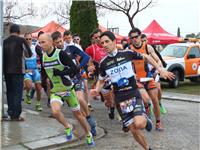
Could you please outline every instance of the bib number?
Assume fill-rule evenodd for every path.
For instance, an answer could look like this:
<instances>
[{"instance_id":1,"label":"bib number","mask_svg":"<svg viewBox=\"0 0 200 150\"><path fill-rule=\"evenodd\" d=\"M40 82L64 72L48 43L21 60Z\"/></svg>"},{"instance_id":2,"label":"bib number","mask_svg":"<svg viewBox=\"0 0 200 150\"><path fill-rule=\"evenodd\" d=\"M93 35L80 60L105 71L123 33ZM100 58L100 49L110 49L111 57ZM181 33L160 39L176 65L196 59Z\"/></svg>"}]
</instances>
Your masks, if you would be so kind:
<instances>
[{"instance_id":1,"label":"bib number","mask_svg":"<svg viewBox=\"0 0 200 150\"><path fill-rule=\"evenodd\" d=\"M132 112L135 107L136 103L136 99L134 96L134 98L124 101L120 103L120 107L123 114L129 113Z\"/></svg>"},{"instance_id":2,"label":"bib number","mask_svg":"<svg viewBox=\"0 0 200 150\"><path fill-rule=\"evenodd\" d=\"M70 91L67 91L63 92L59 92L55 94L62 97L67 96L65 97L70 97L71 96L71 92Z\"/></svg>"}]
</instances>

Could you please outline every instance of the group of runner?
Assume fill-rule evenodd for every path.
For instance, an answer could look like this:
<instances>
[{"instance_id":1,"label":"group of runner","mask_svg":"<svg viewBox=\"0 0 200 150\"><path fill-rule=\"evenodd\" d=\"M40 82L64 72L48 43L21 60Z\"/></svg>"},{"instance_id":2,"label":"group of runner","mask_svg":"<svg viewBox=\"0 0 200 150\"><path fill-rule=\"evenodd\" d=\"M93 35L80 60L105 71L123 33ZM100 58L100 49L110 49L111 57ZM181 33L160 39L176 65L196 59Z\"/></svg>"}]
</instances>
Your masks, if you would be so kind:
<instances>
[{"instance_id":1,"label":"group of runner","mask_svg":"<svg viewBox=\"0 0 200 150\"><path fill-rule=\"evenodd\" d=\"M43 111L40 103L42 86L44 88L49 99L49 103L52 111L52 115L64 126L67 140L73 140L73 127L65 118L61 111L61 107L65 101L71 109L75 117L84 129L88 145L93 146L94 144L93 136L97 136L95 119L90 114L91 106L89 102L89 94L95 99L100 96L105 105L109 110L109 118L113 120L115 107L122 120L123 129L130 130L137 142L146 150L151 149L147 143L143 133L139 130L146 128L147 131L151 131L153 126L150 117L150 108L153 108L156 121L155 128L159 131L164 131L160 116L160 107L163 108L161 101L161 90L159 82L159 75L165 78L173 79L174 75L164 70L162 62L152 47L142 40L140 30L136 28L129 31L129 36L130 42L126 43L124 49L119 50L116 43L116 39L113 33L108 31L102 33L98 28L90 36L91 44L84 52L80 45L80 38L77 34L72 36L70 31L65 31L63 35L57 31L50 35L46 33L40 33L38 36L38 42L35 47L31 45L31 41L32 37L30 33L24 35L31 49L33 54L31 58L27 58L25 62L26 65L25 84L26 93L25 102L31 104L31 94L32 83L35 83L35 88L37 95L36 110ZM87 78L93 79L94 81L89 92ZM41 64L40 72L38 69L38 64Z\"/></svg>"}]
</instances>

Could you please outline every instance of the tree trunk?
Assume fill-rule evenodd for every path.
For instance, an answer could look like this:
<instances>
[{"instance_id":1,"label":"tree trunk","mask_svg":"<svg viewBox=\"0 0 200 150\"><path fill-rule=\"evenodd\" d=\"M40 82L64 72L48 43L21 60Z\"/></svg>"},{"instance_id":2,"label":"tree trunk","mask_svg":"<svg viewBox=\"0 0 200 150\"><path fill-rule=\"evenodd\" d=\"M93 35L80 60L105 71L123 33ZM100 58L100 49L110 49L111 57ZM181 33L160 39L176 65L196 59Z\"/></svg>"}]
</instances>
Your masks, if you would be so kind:
<instances>
[{"instance_id":1,"label":"tree trunk","mask_svg":"<svg viewBox=\"0 0 200 150\"><path fill-rule=\"evenodd\" d=\"M132 30L133 29L135 28L133 21L129 15L128 17L129 22Z\"/></svg>"}]
</instances>

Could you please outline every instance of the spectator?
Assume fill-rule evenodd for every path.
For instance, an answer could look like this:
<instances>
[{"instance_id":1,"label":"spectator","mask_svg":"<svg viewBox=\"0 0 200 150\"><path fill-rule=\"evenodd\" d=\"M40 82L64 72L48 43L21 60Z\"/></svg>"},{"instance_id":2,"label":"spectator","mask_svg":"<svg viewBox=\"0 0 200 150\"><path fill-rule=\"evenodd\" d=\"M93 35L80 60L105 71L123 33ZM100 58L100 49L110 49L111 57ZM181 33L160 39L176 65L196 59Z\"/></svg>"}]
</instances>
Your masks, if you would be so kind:
<instances>
[{"instance_id":1,"label":"spectator","mask_svg":"<svg viewBox=\"0 0 200 150\"><path fill-rule=\"evenodd\" d=\"M11 120L18 121L24 121L24 118L20 116L22 109L21 103L23 92L23 84L25 69L24 60L24 56L27 57L31 57L32 55L31 49L27 43L24 38L19 37L20 31L20 29L18 25L14 24L10 26L10 36L6 39L3 42L3 54L4 52L3 59L3 70L5 78L6 85L7 91L6 96L7 94L8 114L9 115Z\"/></svg>"},{"instance_id":2,"label":"spectator","mask_svg":"<svg viewBox=\"0 0 200 150\"><path fill-rule=\"evenodd\" d=\"M124 37L121 41L121 43L123 47L123 49L129 49L130 45L127 39L125 38Z\"/></svg>"}]
</instances>

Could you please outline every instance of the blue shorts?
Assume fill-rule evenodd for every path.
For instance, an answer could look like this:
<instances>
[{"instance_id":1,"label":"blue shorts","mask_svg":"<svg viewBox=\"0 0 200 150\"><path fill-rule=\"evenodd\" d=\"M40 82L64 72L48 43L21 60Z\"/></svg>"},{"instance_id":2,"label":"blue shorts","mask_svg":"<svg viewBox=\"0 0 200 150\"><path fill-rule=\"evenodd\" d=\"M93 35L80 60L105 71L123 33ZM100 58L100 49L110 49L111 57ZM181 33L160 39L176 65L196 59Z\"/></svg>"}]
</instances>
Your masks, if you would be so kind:
<instances>
[{"instance_id":1,"label":"blue shorts","mask_svg":"<svg viewBox=\"0 0 200 150\"><path fill-rule=\"evenodd\" d=\"M25 82L26 80L30 80L34 83L38 83L39 82L40 83L41 82L41 78L39 77L41 77L38 69L34 69L36 70L32 70L32 71L25 74L24 77Z\"/></svg>"}]
</instances>

